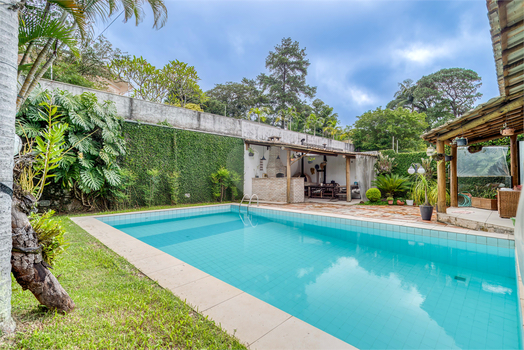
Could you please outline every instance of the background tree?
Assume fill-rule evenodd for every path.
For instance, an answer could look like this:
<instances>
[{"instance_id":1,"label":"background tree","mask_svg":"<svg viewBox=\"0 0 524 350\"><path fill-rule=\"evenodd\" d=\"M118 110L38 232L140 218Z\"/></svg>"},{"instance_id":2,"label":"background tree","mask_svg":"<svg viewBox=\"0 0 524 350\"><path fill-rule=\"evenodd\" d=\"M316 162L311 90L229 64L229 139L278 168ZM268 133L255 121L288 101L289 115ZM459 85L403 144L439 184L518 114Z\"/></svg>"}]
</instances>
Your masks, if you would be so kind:
<instances>
[{"instance_id":1,"label":"background tree","mask_svg":"<svg viewBox=\"0 0 524 350\"><path fill-rule=\"evenodd\" d=\"M393 109L401 107L408 108L414 111L422 112L426 114L426 121L428 124L428 130L443 124L448 121L458 117L472 108L474 103L483 95L477 91L481 85L481 79L476 72L467 69L459 68L450 68L448 69L442 69L432 74L425 76L418 80L415 85L411 79L405 80L399 84L399 89L395 94L395 99L388 103L387 108Z\"/></svg>"},{"instance_id":2,"label":"background tree","mask_svg":"<svg viewBox=\"0 0 524 350\"><path fill-rule=\"evenodd\" d=\"M112 79L111 72L108 67L113 60L128 57L118 49L113 48L112 44L103 36L100 36L94 40L90 40L83 42L79 45L79 56L77 57L71 50L65 49L61 52L57 54L57 58L51 68L44 74L44 78L71 84L98 89L102 89L107 85L106 82Z\"/></svg>"},{"instance_id":3,"label":"background tree","mask_svg":"<svg viewBox=\"0 0 524 350\"><path fill-rule=\"evenodd\" d=\"M399 141L399 147L405 150L417 150L423 148L425 143L419 138L427 126L425 113L412 112L401 107L394 110L379 108L373 111L369 111L358 117L353 127L352 134L352 140L356 148L365 151L390 149L393 137Z\"/></svg>"},{"instance_id":4,"label":"background tree","mask_svg":"<svg viewBox=\"0 0 524 350\"><path fill-rule=\"evenodd\" d=\"M260 92L254 84L249 84L247 79L243 79L242 83L228 82L224 84L216 84L214 88L206 92L206 94L210 99L218 101L225 107L219 114L239 119L246 119L248 116L248 112L253 108L257 106L258 99Z\"/></svg>"},{"instance_id":5,"label":"background tree","mask_svg":"<svg viewBox=\"0 0 524 350\"><path fill-rule=\"evenodd\" d=\"M324 124L324 119L321 117L313 113L311 113L308 117L306 122L307 128L311 131L313 131L313 135L316 136L316 132L318 128L321 128Z\"/></svg>"},{"instance_id":6,"label":"background tree","mask_svg":"<svg viewBox=\"0 0 524 350\"><path fill-rule=\"evenodd\" d=\"M110 66L113 78L118 81L123 81L129 84L131 91L131 97L161 103L165 100L169 92L169 88L167 80L160 69L147 62L144 58L133 56L132 58L126 57L113 60Z\"/></svg>"},{"instance_id":7,"label":"background tree","mask_svg":"<svg viewBox=\"0 0 524 350\"><path fill-rule=\"evenodd\" d=\"M284 111L293 106L297 107L303 104L302 97L309 98L313 98L316 92L316 87L312 87L306 84L307 69L310 64L306 58L305 48L301 49L297 41L292 42L291 38L283 38L280 46L275 46L275 51L271 51L266 59L266 67L270 72L269 76L263 73L257 77L258 82L263 86L263 90L267 90L269 102L271 104L276 115L280 115Z\"/></svg>"},{"instance_id":8,"label":"background tree","mask_svg":"<svg viewBox=\"0 0 524 350\"><path fill-rule=\"evenodd\" d=\"M176 60L170 62L160 71L169 87L169 94L167 98L167 102L182 107L186 107L186 104L191 103L199 105L206 101L206 96L198 84L200 80L195 67L180 61Z\"/></svg>"}]
</instances>

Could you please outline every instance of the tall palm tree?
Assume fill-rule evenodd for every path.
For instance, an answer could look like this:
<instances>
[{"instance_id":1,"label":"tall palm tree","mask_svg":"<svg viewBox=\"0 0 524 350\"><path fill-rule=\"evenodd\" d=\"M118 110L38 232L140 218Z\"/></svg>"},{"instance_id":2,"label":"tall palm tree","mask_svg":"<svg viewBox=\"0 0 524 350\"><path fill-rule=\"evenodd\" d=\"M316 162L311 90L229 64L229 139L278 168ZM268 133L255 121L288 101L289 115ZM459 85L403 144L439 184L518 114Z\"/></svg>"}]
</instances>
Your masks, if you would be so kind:
<instances>
[{"instance_id":1,"label":"tall palm tree","mask_svg":"<svg viewBox=\"0 0 524 350\"><path fill-rule=\"evenodd\" d=\"M60 38L57 32L36 33L32 32L34 36L24 44L27 53L37 45L37 39L42 39L43 47L33 62L20 89L17 89L17 68L19 13L24 8L25 0L13 6L5 2L0 4L0 74L2 78L0 82L0 330L8 332L15 328L11 316L11 279L10 272L12 267L16 279L25 288L29 288L42 304L66 311L73 309L74 304L55 277L40 263L36 263L40 254L15 252L11 253L13 239L12 235L11 214L12 210L17 219L14 223L15 229L21 229L16 225L23 225L24 238L31 236L31 227L25 213L16 210L19 202L16 198L12 199L13 179L13 156L15 113L50 66L56 57L57 52L64 44L68 46L66 35ZM56 26L55 30L73 30L78 29L84 38L86 24L100 19L104 20L122 9L126 21L134 16L137 24L143 19L143 4L147 2L151 6L154 16L154 26L158 28L164 25L167 18L167 10L162 0L46 0L41 18L42 24L46 23L51 6L57 6L62 14L58 21L61 26ZM35 264L25 264L25 271L16 271L16 261L11 264L11 258L21 261L20 255L24 255ZM46 275L42 282L28 276L39 276L40 271ZM61 304L50 304L46 301L55 302L57 298ZM20 64L24 65L28 55L25 56ZM67 28L66 23L72 23ZM36 271L36 265L41 269ZM16 236L20 240L22 236Z\"/></svg>"},{"instance_id":2,"label":"tall palm tree","mask_svg":"<svg viewBox=\"0 0 524 350\"><path fill-rule=\"evenodd\" d=\"M316 130L324 124L324 119L321 117L313 113L311 113L306 120L306 125L308 129L313 131L314 136L316 136Z\"/></svg>"},{"instance_id":3,"label":"tall palm tree","mask_svg":"<svg viewBox=\"0 0 524 350\"><path fill-rule=\"evenodd\" d=\"M15 134L15 123L17 78L17 59L18 9L6 6L4 2L0 7L0 74L1 78L0 83L0 215L0 330L7 333L14 331L14 323L11 317L11 247L12 243L11 222L11 197L8 190L12 189L13 169L13 150Z\"/></svg>"}]
</instances>

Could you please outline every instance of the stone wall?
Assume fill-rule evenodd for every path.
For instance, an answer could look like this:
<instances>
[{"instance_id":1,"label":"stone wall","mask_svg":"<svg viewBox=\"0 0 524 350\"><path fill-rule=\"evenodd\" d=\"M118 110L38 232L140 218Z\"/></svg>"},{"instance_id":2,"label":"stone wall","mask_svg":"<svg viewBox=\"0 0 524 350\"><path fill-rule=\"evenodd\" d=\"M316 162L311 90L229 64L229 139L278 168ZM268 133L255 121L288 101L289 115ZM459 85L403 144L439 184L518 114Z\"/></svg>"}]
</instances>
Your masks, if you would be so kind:
<instances>
[{"instance_id":1,"label":"stone wall","mask_svg":"<svg viewBox=\"0 0 524 350\"><path fill-rule=\"evenodd\" d=\"M353 151L354 147L352 144L317 136L287 130L260 123L201 112L159 103L150 102L116 94L59 82L42 79L40 84L42 88L52 90L57 89L66 90L74 94L80 94L87 91L95 94L100 101L114 101L119 116L125 119L155 124L165 121L177 128L241 138L267 141L270 136L281 136L281 141L300 145L303 138L305 143L323 147L323 145L344 150Z\"/></svg>"},{"instance_id":2,"label":"stone wall","mask_svg":"<svg viewBox=\"0 0 524 350\"><path fill-rule=\"evenodd\" d=\"M252 178L252 185L253 193L257 194L260 201L280 202L283 203L287 202L287 178ZM304 202L304 178L291 178L291 203L299 203Z\"/></svg>"}]
</instances>

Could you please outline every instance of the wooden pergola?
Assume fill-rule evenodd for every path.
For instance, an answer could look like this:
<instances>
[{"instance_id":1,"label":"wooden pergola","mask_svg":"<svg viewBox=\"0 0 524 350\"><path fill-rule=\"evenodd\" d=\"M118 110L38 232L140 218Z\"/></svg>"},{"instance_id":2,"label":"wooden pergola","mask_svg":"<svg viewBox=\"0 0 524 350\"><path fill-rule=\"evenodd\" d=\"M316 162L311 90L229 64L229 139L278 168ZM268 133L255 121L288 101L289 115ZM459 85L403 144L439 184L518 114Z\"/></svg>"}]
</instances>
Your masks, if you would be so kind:
<instances>
[{"instance_id":1,"label":"wooden pergola","mask_svg":"<svg viewBox=\"0 0 524 350\"><path fill-rule=\"evenodd\" d=\"M492 42L496 66L499 89L501 96L494 98L470 111L460 117L430 131L422 136L423 139L436 145L437 155L444 155L446 144L451 146L450 187L451 206L458 206L457 157L457 146L452 142L455 137L467 137L469 145L481 142L502 138L501 130L505 127L514 128L514 134L510 136L511 167L512 185L518 185L518 162L517 135L524 133L524 1L520 0L503 1L499 0L487 0L488 16L490 21ZM438 196L437 211L446 213L446 174L445 161L440 161L437 166Z\"/></svg>"},{"instance_id":2,"label":"wooden pergola","mask_svg":"<svg viewBox=\"0 0 524 350\"><path fill-rule=\"evenodd\" d=\"M267 141L248 139L244 139L246 150L252 145L271 147L278 147L287 150L286 162L287 172L287 202L290 203L291 193L291 165L309 154L309 155L330 156L341 156L346 159L346 186L350 185L350 160L356 158L356 155L361 155L373 157L377 155L358 152L353 152L335 148L325 147L319 147L315 145L305 144L299 145L290 143L282 142L278 138L274 137ZM303 154L299 157L291 160L291 152L299 153ZM351 201L351 191L346 187L347 194L346 201Z\"/></svg>"}]
</instances>

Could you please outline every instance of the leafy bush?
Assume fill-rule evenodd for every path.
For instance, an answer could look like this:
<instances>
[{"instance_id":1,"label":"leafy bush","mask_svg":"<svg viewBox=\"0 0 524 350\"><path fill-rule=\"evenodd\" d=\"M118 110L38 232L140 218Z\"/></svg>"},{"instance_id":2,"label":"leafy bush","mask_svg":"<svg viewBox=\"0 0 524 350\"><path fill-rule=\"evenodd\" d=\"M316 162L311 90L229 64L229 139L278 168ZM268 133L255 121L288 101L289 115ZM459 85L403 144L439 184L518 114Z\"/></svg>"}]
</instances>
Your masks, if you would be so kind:
<instances>
[{"instance_id":1,"label":"leafy bush","mask_svg":"<svg viewBox=\"0 0 524 350\"><path fill-rule=\"evenodd\" d=\"M117 157L124 155L126 151L121 129L123 120L117 116L114 103L110 101L99 103L95 94L88 92L75 96L68 92L59 90L51 92L44 90L35 90L33 94L27 99L17 115L17 133L30 139L36 138L46 127L48 123L42 116L46 114L46 107L43 103L52 100L52 104L57 106L57 115L56 122L67 124L68 128L65 132L65 149L70 149L53 173L56 182L61 181L62 185L69 189L75 189L75 194L81 197L83 202L89 202L89 198L84 198L84 194L91 194L91 198L95 198L102 194L110 193L109 188L118 186L122 183Z\"/></svg>"},{"instance_id":2,"label":"leafy bush","mask_svg":"<svg viewBox=\"0 0 524 350\"><path fill-rule=\"evenodd\" d=\"M31 224L37 235L38 240L42 247L42 255L43 259L48 265L52 266L58 256L67 248L68 244L64 238L65 230L58 219L53 218L55 211L51 210L43 214L31 213L29 219Z\"/></svg>"},{"instance_id":3,"label":"leafy bush","mask_svg":"<svg viewBox=\"0 0 524 350\"><path fill-rule=\"evenodd\" d=\"M384 175L380 175L371 183L378 188L383 194L388 197L393 196L397 193L408 191L410 187L409 179L405 177L402 177L396 174L388 174Z\"/></svg>"},{"instance_id":4,"label":"leafy bush","mask_svg":"<svg viewBox=\"0 0 524 350\"><path fill-rule=\"evenodd\" d=\"M151 169L146 171L146 173L149 177L148 181L143 188L144 193L144 197L146 201L148 206L152 206L154 200L158 191L158 186L160 178L160 173L158 169Z\"/></svg>"},{"instance_id":5,"label":"leafy bush","mask_svg":"<svg viewBox=\"0 0 524 350\"><path fill-rule=\"evenodd\" d=\"M220 167L216 173L211 174L211 181L213 184L213 196L218 199L219 197L221 202L222 202L228 188L229 188L231 192L231 197L233 201L237 194L237 190L236 185L241 180L239 175L235 171L230 171L223 167Z\"/></svg>"},{"instance_id":6,"label":"leafy bush","mask_svg":"<svg viewBox=\"0 0 524 350\"><path fill-rule=\"evenodd\" d=\"M372 202L376 202L381 199L381 193L379 189L375 188L371 188L366 191L366 197Z\"/></svg>"},{"instance_id":7,"label":"leafy bush","mask_svg":"<svg viewBox=\"0 0 524 350\"><path fill-rule=\"evenodd\" d=\"M178 203L179 193L179 181L180 173L177 171L173 171L167 175L171 199L171 204L176 204Z\"/></svg>"},{"instance_id":8,"label":"leafy bush","mask_svg":"<svg viewBox=\"0 0 524 350\"><path fill-rule=\"evenodd\" d=\"M387 155L382 154L380 151L376 162L374 166L377 175L390 174L393 170L395 166L395 158L391 158Z\"/></svg>"}]
</instances>

